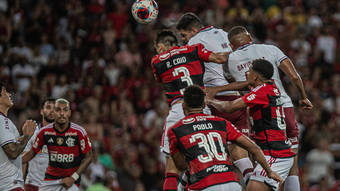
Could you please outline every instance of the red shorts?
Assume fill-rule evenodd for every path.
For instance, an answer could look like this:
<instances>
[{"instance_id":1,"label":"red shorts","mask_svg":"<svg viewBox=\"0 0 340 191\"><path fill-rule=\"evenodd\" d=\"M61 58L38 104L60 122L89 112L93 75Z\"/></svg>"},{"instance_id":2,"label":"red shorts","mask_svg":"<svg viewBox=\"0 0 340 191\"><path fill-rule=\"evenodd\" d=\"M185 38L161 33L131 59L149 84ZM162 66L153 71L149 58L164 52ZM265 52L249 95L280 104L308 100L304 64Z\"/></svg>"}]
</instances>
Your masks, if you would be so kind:
<instances>
[{"instance_id":1,"label":"red shorts","mask_svg":"<svg viewBox=\"0 0 340 191\"><path fill-rule=\"evenodd\" d=\"M286 126L286 130L287 136L290 140L293 146L299 144L298 138L299 134L299 130L297 124L297 122L295 118L294 109L293 107L287 107L289 108L284 108L285 120Z\"/></svg>"},{"instance_id":2,"label":"red shorts","mask_svg":"<svg viewBox=\"0 0 340 191\"><path fill-rule=\"evenodd\" d=\"M26 184L24 185L25 191L37 191L40 189L38 188L40 187L36 186L30 184Z\"/></svg>"},{"instance_id":3,"label":"red shorts","mask_svg":"<svg viewBox=\"0 0 340 191\"><path fill-rule=\"evenodd\" d=\"M224 118L225 119L231 122L238 130L244 134L244 135L249 136L249 125L248 118L247 109L245 109L233 112L234 113L225 113L221 112L216 109L210 106L212 114L213 115ZM242 96L215 96L215 99L222 101L232 101L237 99L241 97Z\"/></svg>"}]
</instances>

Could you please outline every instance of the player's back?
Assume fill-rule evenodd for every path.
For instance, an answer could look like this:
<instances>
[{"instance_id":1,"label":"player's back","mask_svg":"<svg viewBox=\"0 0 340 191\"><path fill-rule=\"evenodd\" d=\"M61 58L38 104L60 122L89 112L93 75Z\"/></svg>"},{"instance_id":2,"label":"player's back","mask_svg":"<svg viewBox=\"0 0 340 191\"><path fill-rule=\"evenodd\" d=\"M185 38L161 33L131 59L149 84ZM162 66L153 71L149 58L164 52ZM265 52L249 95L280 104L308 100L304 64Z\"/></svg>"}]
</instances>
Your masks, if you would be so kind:
<instances>
[{"instance_id":1,"label":"player's back","mask_svg":"<svg viewBox=\"0 0 340 191\"><path fill-rule=\"evenodd\" d=\"M234 128L231 123L221 118L209 115L198 113L186 117L173 126L169 131L171 153L175 153L177 147L181 153L183 153L189 166L190 178L190 184L189 188L192 190L201 190L207 187L225 183L238 181L238 178L236 174L233 170L232 165L229 161L228 155L226 151L227 147L227 142L230 138L232 142L241 135L240 133L233 129L235 131L227 131L227 128Z\"/></svg>"},{"instance_id":2,"label":"player's back","mask_svg":"<svg viewBox=\"0 0 340 191\"><path fill-rule=\"evenodd\" d=\"M230 43L228 39L228 33L220 29L214 28L213 26L209 26L202 29L193 37L189 40L188 44L191 45L199 43L203 44L206 49L215 53L226 52L231 52L232 50L229 45ZM222 86L228 84L228 82L225 78L223 72L223 65L211 62L205 62L205 72L203 81L205 86L210 86L214 87L217 86ZM218 93L218 95L238 94L237 91L230 91L226 92Z\"/></svg>"},{"instance_id":3,"label":"player's back","mask_svg":"<svg viewBox=\"0 0 340 191\"><path fill-rule=\"evenodd\" d=\"M203 60L207 60L210 54L209 52L204 49L204 46L199 44L200 45L176 47L176 46L168 51L155 56L152 60L152 66L154 74L156 78L159 82L163 83L166 90L166 95L168 99L169 104L177 98L183 97L183 92L185 88L191 85L197 85L203 87L204 64Z\"/></svg>"},{"instance_id":4,"label":"player's back","mask_svg":"<svg viewBox=\"0 0 340 191\"><path fill-rule=\"evenodd\" d=\"M275 46L271 45L259 44L247 44L239 48L230 54L229 57L227 67L227 72L237 81L246 81L246 72L248 72L250 66L253 61L257 59L264 59L268 61L273 65L274 71L272 78L277 86L281 93L284 108L285 107L294 107L290 98L287 94L282 84L279 73L279 69L278 67L283 60L287 58L280 49Z\"/></svg>"}]
</instances>

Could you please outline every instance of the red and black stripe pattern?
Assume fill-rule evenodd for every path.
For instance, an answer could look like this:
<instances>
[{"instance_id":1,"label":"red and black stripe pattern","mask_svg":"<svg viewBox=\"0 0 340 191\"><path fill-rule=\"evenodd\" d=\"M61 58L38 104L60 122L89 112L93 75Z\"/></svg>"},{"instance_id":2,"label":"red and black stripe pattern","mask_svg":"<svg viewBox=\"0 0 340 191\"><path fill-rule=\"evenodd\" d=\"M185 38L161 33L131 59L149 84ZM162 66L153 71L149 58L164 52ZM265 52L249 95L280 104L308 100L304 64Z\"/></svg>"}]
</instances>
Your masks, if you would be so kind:
<instances>
[{"instance_id":1,"label":"red and black stripe pattern","mask_svg":"<svg viewBox=\"0 0 340 191\"><path fill-rule=\"evenodd\" d=\"M204 61L208 61L208 59L211 53L210 51L206 50L202 44L198 44L191 46L175 47L166 52L163 53L156 56L152 59L152 66L154 75L157 80L158 81L164 84L169 105L174 99L178 98L183 97L182 93L183 89L194 84L203 87Z\"/></svg>"},{"instance_id":2,"label":"red and black stripe pattern","mask_svg":"<svg viewBox=\"0 0 340 191\"><path fill-rule=\"evenodd\" d=\"M252 118L254 123L252 131L253 131L254 135L253 137L256 143L260 146L263 151L265 155L269 155L278 158L285 158L294 156L295 154L291 151L289 142L286 135L286 126L284 118L285 118L279 91L276 87L274 83L270 82L271 83L266 83L255 88L251 92L241 98L245 101L245 102L250 108L250 114Z\"/></svg>"},{"instance_id":3,"label":"red and black stripe pattern","mask_svg":"<svg viewBox=\"0 0 340 191\"><path fill-rule=\"evenodd\" d=\"M185 157L186 161L189 165L189 188L193 190L201 190L210 186L223 183L238 181L238 177L234 171L232 165L229 160L227 149L227 141L234 141L243 134L239 133L231 123L221 118L200 113L187 116L169 129L168 134L170 142L170 148L171 156L180 151Z\"/></svg>"},{"instance_id":4,"label":"red and black stripe pattern","mask_svg":"<svg viewBox=\"0 0 340 191\"><path fill-rule=\"evenodd\" d=\"M49 154L49 165L46 171L45 176L45 180L55 180L70 176L78 169L85 154L91 150L91 144L85 130L80 126L73 123L70 123L68 128L63 132L59 132L54 126L54 124L47 125L47 126L41 129L34 143L32 148L34 152L39 153L43 145L47 145L48 150ZM76 184L79 184L80 180L79 178Z\"/></svg>"}]
</instances>

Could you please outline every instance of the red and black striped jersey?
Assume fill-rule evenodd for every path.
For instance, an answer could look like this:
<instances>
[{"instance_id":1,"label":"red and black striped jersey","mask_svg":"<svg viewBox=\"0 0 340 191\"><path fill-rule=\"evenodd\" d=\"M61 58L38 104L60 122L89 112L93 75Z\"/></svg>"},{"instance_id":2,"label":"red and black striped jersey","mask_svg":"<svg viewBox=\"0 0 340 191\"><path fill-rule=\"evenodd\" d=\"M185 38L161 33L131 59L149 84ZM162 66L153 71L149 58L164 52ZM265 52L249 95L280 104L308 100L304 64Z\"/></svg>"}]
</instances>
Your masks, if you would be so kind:
<instances>
[{"instance_id":1,"label":"red and black striped jersey","mask_svg":"<svg viewBox=\"0 0 340 191\"><path fill-rule=\"evenodd\" d=\"M91 150L91 144L86 132L84 128L74 123L70 122L68 128L63 132L58 131L55 127L53 122L40 130L32 147L32 149L35 153L39 153L43 146L46 145L48 149L49 157L49 164L45 174L45 180L55 180L70 176L78 169L85 154ZM75 183L79 184L80 179Z\"/></svg>"},{"instance_id":2,"label":"red and black striped jersey","mask_svg":"<svg viewBox=\"0 0 340 191\"><path fill-rule=\"evenodd\" d=\"M180 151L184 155L189 167L190 176L189 181L189 190L201 190L207 187L223 183L239 181L237 174L233 170L232 164L229 160L227 149L227 141L234 141L242 135L231 123L222 118L201 113L200 113L187 116L171 127L168 131L168 135L170 142L170 150L171 156Z\"/></svg>"},{"instance_id":3,"label":"red and black striped jersey","mask_svg":"<svg viewBox=\"0 0 340 191\"><path fill-rule=\"evenodd\" d=\"M252 131L253 131L254 135L255 142L260 146L263 151L265 155L269 155L276 158L282 158L291 157L295 155L291 150L286 134L286 126L284 118L285 118L283 109L282 105L281 96L280 92L273 82L269 82L256 87L249 93L242 97L242 98L249 107L250 109L250 114L254 123Z\"/></svg>"},{"instance_id":4,"label":"red and black striped jersey","mask_svg":"<svg viewBox=\"0 0 340 191\"><path fill-rule=\"evenodd\" d=\"M197 45L177 47L176 46L169 50L153 57L151 65L152 65L153 72L156 80L164 84L169 106L174 99L183 97L183 92L185 88L191 85L198 85L204 87L203 83L204 65L204 61L208 61L211 52L204 48L203 44L195 44Z\"/></svg>"}]
</instances>

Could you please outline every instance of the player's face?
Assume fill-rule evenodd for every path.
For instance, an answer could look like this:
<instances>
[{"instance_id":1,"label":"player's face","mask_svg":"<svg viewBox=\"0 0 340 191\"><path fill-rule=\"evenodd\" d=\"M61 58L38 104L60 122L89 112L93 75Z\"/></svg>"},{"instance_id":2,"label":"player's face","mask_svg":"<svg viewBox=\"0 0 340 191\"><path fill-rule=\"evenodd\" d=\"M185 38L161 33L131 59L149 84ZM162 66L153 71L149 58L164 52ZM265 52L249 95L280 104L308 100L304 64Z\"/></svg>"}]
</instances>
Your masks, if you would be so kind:
<instances>
[{"instance_id":1,"label":"player's face","mask_svg":"<svg viewBox=\"0 0 340 191\"><path fill-rule=\"evenodd\" d=\"M54 109L55 118L55 122L59 124L59 125L63 125L69 122L69 119L71 115L71 111L68 105L64 103L56 103Z\"/></svg>"},{"instance_id":2,"label":"player's face","mask_svg":"<svg viewBox=\"0 0 340 191\"><path fill-rule=\"evenodd\" d=\"M180 36L181 34L181 38L183 42L183 43L187 44L188 42L196 33L194 30L185 30L181 29L180 31L179 29Z\"/></svg>"},{"instance_id":3,"label":"player's face","mask_svg":"<svg viewBox=\"0 0 340 191\"><path fill-rule=\"evenodd\" d=\"M0 102L6 106L7 107L11 107L13 106L13 102L11 98L11 93L7 92L7 91L4 87L1 89L1 93Z\"/></svg>"},{"instance_id":4,"label":"player's face","mask_svg":"<svg viewBox=\"0 0 340 191\"><path fill-rule=\"evenodd\" d=\"M47 101L49 102L45 102L44 106L41 110L40 113L45 121L49 122L50 123L54 121L55 120L54 109L55 103L52 101Z\"/></svg>"}]
</instances>

